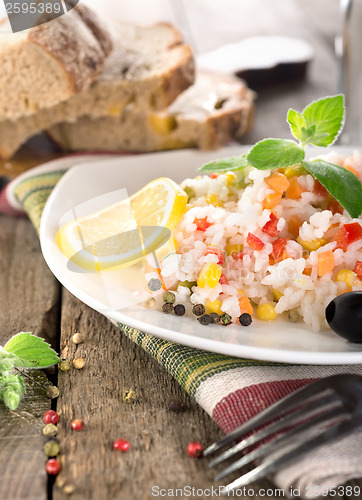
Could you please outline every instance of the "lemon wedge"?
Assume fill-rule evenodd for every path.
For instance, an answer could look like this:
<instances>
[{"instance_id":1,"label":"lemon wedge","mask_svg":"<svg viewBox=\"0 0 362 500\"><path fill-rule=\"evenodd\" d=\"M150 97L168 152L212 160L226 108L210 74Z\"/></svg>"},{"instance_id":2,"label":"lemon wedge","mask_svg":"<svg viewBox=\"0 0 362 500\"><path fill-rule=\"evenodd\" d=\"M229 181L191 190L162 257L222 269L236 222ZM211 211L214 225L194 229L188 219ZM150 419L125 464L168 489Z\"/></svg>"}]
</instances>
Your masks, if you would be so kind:
<instances>
[{"instance_id":1,"label":"lemon wedge","mask_svg":"<svg viewBox=\"0 0 362 500\"><path fill-rule=\"evenodd\" d=\"M173 181L167 178L160 178L151 182L130 197L107 207L97 212L74 220L64 225L57 234L56 241L61 250L71 263L89 271L113 270L128 266L136 262L149 253L154 252L169 240L171 236L170 230L178 223L184 213L188 198L185 192Z\"/></svg>"}]
</instances>

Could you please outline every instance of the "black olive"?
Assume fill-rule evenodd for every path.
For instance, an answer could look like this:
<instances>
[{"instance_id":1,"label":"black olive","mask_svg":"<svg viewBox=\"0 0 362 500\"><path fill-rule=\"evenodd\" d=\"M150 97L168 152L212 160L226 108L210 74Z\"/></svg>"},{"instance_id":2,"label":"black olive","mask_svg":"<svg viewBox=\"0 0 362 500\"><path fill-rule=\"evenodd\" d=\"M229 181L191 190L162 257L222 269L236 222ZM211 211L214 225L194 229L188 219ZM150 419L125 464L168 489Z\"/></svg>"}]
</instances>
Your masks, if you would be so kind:
<instances>
[{"instance_id":1,"label":"black olive","mask_svg":"<svg viewBox=\"0 0 362 500\"><path fill-rule=\"evenodd\" d=\"M357 291L353 292L348 292L336 297L330 302L325 311L326 319L331 329L337 333L337 334L351 342L362 343L362 291Z\"/></svg>"}]
</instances>

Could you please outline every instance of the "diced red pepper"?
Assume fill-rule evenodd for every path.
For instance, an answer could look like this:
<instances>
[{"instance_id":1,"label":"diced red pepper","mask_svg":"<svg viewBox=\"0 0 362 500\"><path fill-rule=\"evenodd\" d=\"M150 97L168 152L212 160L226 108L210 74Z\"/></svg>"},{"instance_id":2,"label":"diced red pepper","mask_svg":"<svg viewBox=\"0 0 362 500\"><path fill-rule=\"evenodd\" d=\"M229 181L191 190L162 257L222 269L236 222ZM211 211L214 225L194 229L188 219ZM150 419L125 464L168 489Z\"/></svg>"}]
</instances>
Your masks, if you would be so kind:
<instances>
[{"instance_id":1,"label":"diced red pepper","mask_svg":"<svg viewBox=\"0 0 362 500\"><path fill-rule=\"evenodd\" d=\"M264 245L264 244L258 237L251 233L248 233L248 235L246 241L250 248L251 248L254 250L259 251L263 249Z\"/></svg>"},{"instance_id":2,"label":"diced red pepper","mask_svg":"<svg viewBox=\"0 0 362 500\"><path fill-rule=\"evenodd\" d=\"M207 222L207 217L200 219L195 218L194 221L194 222L196 225L198 230L204 231L213 224Z\"/></svg>"},{"instance_id":3,"label":"diced red pepper","mask_svg":"<svg viewBox=\"0 0 362 500\"><path fill-rule=\"evenodd\" d=\"M342 214L343 212L343 208L339 203L338 201L333 198L332 198L328 201L327 206L327 210L330 210L333 214L338 213Z\"/></svg>"},{"instance_id":4,"label":"diced red pepper","mask_svg":"<svg viewBox=\"0 0 362 500\"><path fill-rule=\"evenodd\" d=\"M224 285L228 285L228 281L225 275L226 274L221 274L220 278L219 279L219 284Z\"/></svg>"},{"instance_id":5,"label":"diced red pepper","mask_svg":"<svg viewBox=\"0 0 362 500\"><path fill-rule=\"evenodd\" d=\"M264 226L263 225L262 231L267 234L274 237L278 235L279 233L277 226L279 220L271 211L269 222L268 220Z\"/></svg>"},{"instance_id":6,"label":"diced red pepper","mask_svg":"<svg viewBox=\"0 0 362 500\"><path fill-rule=\"evenodd\" d=\"M317 180L315 178L314 182L314 186L313 193L324 198L328 196L328 192L326 188Z\"/></svg>"},{"instance_id":7,"label":"diced red pepper","mask_svg":"<svg viewBox=\"0 0 362 500\"><path fill-rule=\"evenodd\" d=\"M349 245L361 239L362 239L362 229L361 225L357 222L343 225L337 232L333 240L337 242L337 248L342 248L345 252Z\"/></svg>"},{"instance_id":8,"label":"diced red pepper","mask_svg":"<svg viewBox=\"0 0 362 500\"><path fill-rule=\"evenodd\" d=\"M356 262L355 266L353 270L356 274L359 279L362 279L362 261L356 261Z\"/></svg>"},{"instance_id":9,"label":"diced red pepper","mask_svg":"<svg viewBox=\"0 0 362 500\"><path fill-rule=\"evenodd\" d=\"M273 252L272 250L271 256L274 262L275 263L280 262L285 259L289 257L289 256L286 251L285 248L289 239L285 238L279 238L272 243L273 247Z\"/></svg>"},{"instance_id":10,"label":"diced red pepper","mask_svg":"<svg viewBox=\"0 0 362 500\"><path fill-rule=\"evenodd\" d=\"M215 255L218 257L218 261L217 264L222 265L223 265L224 261L224 256L222 250L219 250L221 249L215 247L209 246L206 250L204 255L214 254Z\"/></svg>"},{"instance_id":11,"label":"diced red pepper","mask_svg":"<svg viewBox=\"0 0 362 500\"><path fill-rule=\"evenodd\" d=\"M217 173L211 173L210 176L210 178L215 179L219 176L218 175Z\"/></svg>"},{"instance_id":12,"label":"diced red pepper","mask_svg":"<svg viewBox=\"0 0 362 500\"><path fill-rule=\"evenodd\" d=\"M246 255L245 252L239 251L241 252L234 252L232 256L233 256L233 258L237 261L242 261L245 255Z\"/></svg>"}]
</instances>

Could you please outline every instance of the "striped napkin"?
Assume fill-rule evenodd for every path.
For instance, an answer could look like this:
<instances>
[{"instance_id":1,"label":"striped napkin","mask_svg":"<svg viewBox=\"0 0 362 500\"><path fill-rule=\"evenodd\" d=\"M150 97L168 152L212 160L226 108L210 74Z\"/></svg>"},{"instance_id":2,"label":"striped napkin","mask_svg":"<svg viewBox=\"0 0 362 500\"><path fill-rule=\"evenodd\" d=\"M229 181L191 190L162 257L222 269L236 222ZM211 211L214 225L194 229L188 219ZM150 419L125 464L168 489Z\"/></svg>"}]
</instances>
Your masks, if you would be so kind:
<instances>
[{"instance_id":1,"label":"striped napkin","mask_svg":"<svg viewBox=\"0 0 362 500\"><path fill-rule=\"evenodd\" d=\"M362 365L334 366L318 366L290 365L235 358L230 356L207 352L166 341L123 325L118 325L124 334L158 361L202 407L215 421L224 432L228 433L271 404L301 387L321 377L339 373L354 373L362 375ZM325 491L336 491L337 495L358 496L345 490L344 482L362 477L361 466L362 432L357 432L332 445L310 453L296 463L290 465L278 473L272 478L277 487L284 489L286 496L300 496L304 498L312 498L325 495ZM38 231L44 206L52 190L63 175L72 166L109 157L108 155L74 155L50 162L27 172L5 186L0 193L0 211L9 215L27 214Z\"/></svg>"}]
</instances>

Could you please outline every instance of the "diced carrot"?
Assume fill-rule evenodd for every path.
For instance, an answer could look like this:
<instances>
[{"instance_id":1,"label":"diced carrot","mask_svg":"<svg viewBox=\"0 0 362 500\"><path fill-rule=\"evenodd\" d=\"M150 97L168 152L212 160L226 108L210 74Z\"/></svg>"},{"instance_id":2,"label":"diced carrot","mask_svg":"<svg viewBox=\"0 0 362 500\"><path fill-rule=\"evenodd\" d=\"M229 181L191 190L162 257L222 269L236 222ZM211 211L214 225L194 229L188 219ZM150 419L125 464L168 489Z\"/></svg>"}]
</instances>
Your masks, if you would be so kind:
<instances>
[{"instance_id":1,"label":"diced carrot","mask_svg":"<svg viewBox=\"0 0 362 500\"><path fill-rule=\"evenodd\" d=\"M296 238L298 237L299 233L300 226L304 223L303 222L298 215L292 215L289 220L288 227L288 231Z\"/></svg>"},{"instance_id":2,"label":"diced carrot","mask_svg":"<svg viewBox=\"0 0 362 500\"><path fill-rule=\"evenodd\" d=\"M293 177L289 180L290 184L290 185L286 192L286 197L292 199L299 199L305 190L300 184L298 181L298 177L296 176L294 177Z\"/></svg>"},{"instance_id":3,"label":"diced carrot","mask_svg":"<svg viewBox=\"0 0 362 500\"><path fill-rule=\"evenodd\" d=\"M274 237L278 235L279 233L277 227L279 220L274 214L275 213L270 213L270 218L263 227L262 231L267 234Z\"/></svg>"},{"instance_id":4,"label":"diced carrot","mask_svg":"<svg viewBox=\"0 0 362 500\"><path fill-rule=\"evenodd\" d=\"M280 201L282 199L282 195L284 195L280 192L275 192L274 190L274 192L267 194L264 200L263 201L263 208L266 209L271 209L275 207Z\"/></svg>"},{"instance_id":5,"label":"diced carrot","mask_svg":"<svg viewBox=\"0 0 362 500\"><path fill-rule=\"evenodd\" d=\"M328 201L326 209L331 211L333 214L338 213L342 214L343 212L343 208L336 199L332 198Z\"/></svg>"},{"instance_id":6,"label":"diced carrot","mask_svg":"<svg viewBox=\"0 0 362 500\"><path fill-rule=\"evenodd\" d=\"M316 179L314 179L314 184L313 193L317 195L325 198L328 196L328 192L326 188Z\"/></svg>"},{"instance_id":7,"label":"diced carrot","mask_svg":"<svg viewBox=\"0 0 362 500\"><path fill-rule=\"evenodd\" d=\"M257 237L253 234L252 233L248 233L248 235L246 241L250 248L251 248L254 250L259 251L263 249L264 245L264 243Z\"/></svg>"},{"instance_id":8,"label":"diced carrot","mask_svg":"<svg viewBox=\"0 0 362 500\"><path fill-rule=\"evenodd\" d=\"M323 276L327 274L333 270L335 265L334 255L332 250L327 251L323 252L317 254L318 260L318 275L322 277Z\"/></svg>"},{"instance_id":9,"label":"diced carrot","mask_svg":"<svg viewBox=\"0 0 362 500\"><path fill-rule=\"evenodd\" d=\"M195 218L194 220L194 224L196 224L198 230L204 231L213 224L207 222L207 217L200 219Z\"/></svg>"},{"instance_id":10,"label":"diced carrot","mask_svg":"<svg viewBox=\"0 0 362 500\"><path fill-rule=\"evenodd\" d=\"M249 299L246 295L243 295L243 296L239 298L239 302L240 310L241 314L246 313L252 315L254 311L253 312L253 307Z\"/></svg>"},{"instance_id":11,"label":"diced carrot","mask_svg":"<svg viewBox=\"0 0 362 500\"><path fill-rule=\"evenodd\" d=\"M270 187L276 192L278 193L282 193L286 191L289 187L290 183L285 175L281 173L277 172L273 172L269 177L265 179L265 181L268 185Z\"/></svg>"},{"instance_id":12,"label":"diced carrot","mask_svg":"<svg viewBox=\"0 0 362 500\"><path fill-rule=\"evenodd\" d=\"M361 279L362 279L362 261L356 261L355 268L354 266L353 272L355 272L358 278Z\"/></svg>"},{"instance_id":13,"label":"diced carrot","mask_svg":"<svg viewBox=\"0 0 362 500\"><path fill-rule=\"evenodd\" d=\"M285 248L289 239L285 238L279 238L272 243L273 247L273 250L270 256L270 262L273 266L276 263L280 262L290 257L288 253L286 252Z\"/></svg>"},{"instance_id":14,"label":"diced carrot","mask_svg":"<svg viewBox=\"0 0 362 500\"><path fill-rule=\"evenodd\" d=\"M217 173L211 173L210 176L210 178L215 179L219 176L218 175Z\"/></svg>"},{"instance_id":15,"label":"diced carrot","mask_svg":"<svg viewBox=\"0 0 362 500\"><path fill-rule=\"evenodd\" d=\"M346 252L348 245L362 239L362 226L358 222L352 223L346 224L339 228L333 240L337 242L337 248L341 248Z\"/></svg>"},{"instance_id":16,"label":"diced carrot","mask_svg":"<svg viewBox=\"0 0 362 500\"><path fill-rule=\"evenodd\" d=\"M311 276L312 270L312 268L306 268L303 270L303 274L309 276Z\"/></svg>"},{"instance_id":17,"label":"diced carrot","mask_svg":"<svg viewBox=\"0 0 362 500\"><path fill-rule=\"evenodd\" d=\"M358 177L359 177L359 172L352 166L347 163L346 163L342 166L348 170Z\"/></svg>"}]
</instances>

